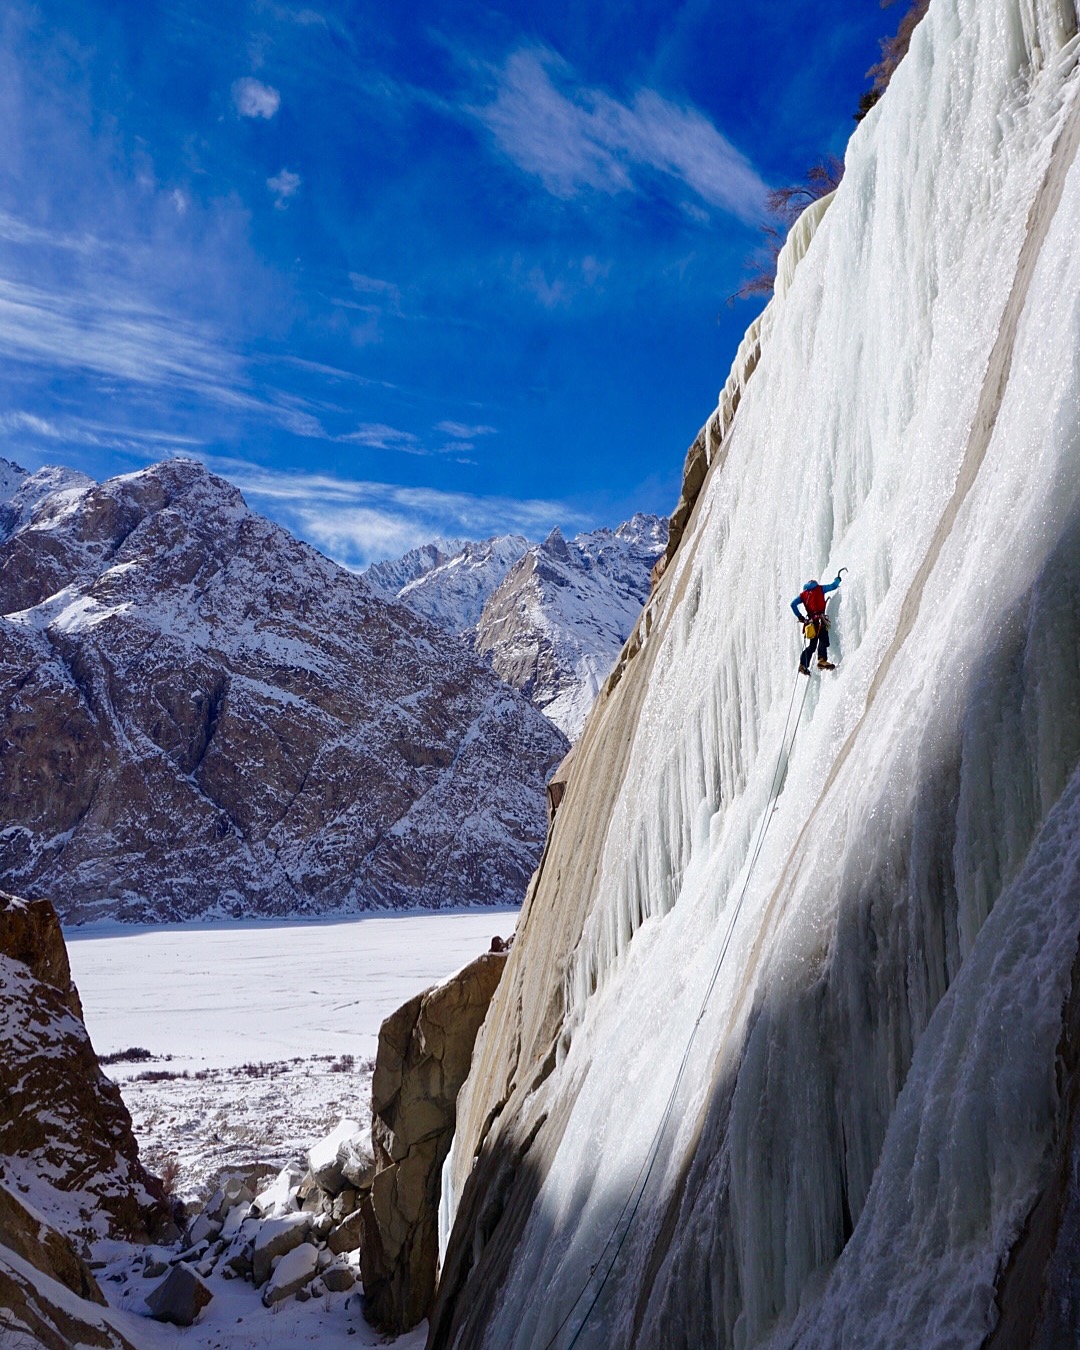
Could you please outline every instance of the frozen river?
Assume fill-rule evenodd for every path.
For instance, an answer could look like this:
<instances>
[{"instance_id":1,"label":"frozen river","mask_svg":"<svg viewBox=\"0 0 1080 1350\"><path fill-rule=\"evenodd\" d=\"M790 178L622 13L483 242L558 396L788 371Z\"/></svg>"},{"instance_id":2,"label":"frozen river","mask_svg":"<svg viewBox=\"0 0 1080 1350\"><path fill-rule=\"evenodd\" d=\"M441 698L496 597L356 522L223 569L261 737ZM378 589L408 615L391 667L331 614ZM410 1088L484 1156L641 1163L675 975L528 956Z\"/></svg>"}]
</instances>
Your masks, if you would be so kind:
<instances>
[{"instance_id":1,"label":"frozen river","mask_svg":"<svg viewBox=\"0 0 1080 1350\"><path fill-rule=\"evenodd\" d=\"M381 1022L401 1004L488 950L493 935L510 936L517 911L486 910L454 913L421 912L333 921L255 922L134 928L121 925L68 930L65 936L90 1035L100 1056L140 1046L153 1058L107 1066L107 1072L120 1082L146 1162L159 1170L170 1155L181 1163L181 1192L193 1195L206 1188L221 1169L257 1162L283 1166L346 1116L365 1122L369 1116L371 1067Z\"/></svg>"},{"instance_id":2,"label":"frozen river","mask_svg":"<svg viewBox=\"0 0 1080 1350\"><path fill-rule=\"evenodd\" d=\"M65 932L73 975L83 1002L86 1023L98 1054L108 1054L137 1044L157 1056L173 1055L174 1068L222 1067L255 1060L280 1060L317 1053L374 1057L380 1022L410 997L455 971L486 949L493 935L510 936L517 911L486 911L448 914L424 912L346 920L278 923L252 921L229 924L71 929Z\"/></svg>"}]
</instances>

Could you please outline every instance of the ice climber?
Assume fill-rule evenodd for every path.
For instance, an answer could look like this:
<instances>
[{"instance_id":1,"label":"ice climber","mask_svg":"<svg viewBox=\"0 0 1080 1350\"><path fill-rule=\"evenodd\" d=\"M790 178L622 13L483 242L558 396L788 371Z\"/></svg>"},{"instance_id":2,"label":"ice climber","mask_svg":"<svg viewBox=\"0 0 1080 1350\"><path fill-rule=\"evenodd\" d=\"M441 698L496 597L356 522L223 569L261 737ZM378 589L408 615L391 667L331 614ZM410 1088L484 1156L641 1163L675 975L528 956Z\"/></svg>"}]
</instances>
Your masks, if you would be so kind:
<instances>
[{"instance_id":1,"label":"ice climber","mask_svg":"<svg viewBox=\"0 0 1080 1350\"><path fill-rule=\"evenodd\" d=\"M818 669L823 670L832 670L836 667L828 660L829 622L826 611L827 595L838 588L841 583L841 577L839 573L833 582L824 586L814 579L806 582L800 593L791 603L791 608L802 625L808 644L800 657L799 672L805 676L810 676L809 664L816 648L818 654ZM800 603L805 607L806 616L799 610Z\"/></svg>"}]
</instances>

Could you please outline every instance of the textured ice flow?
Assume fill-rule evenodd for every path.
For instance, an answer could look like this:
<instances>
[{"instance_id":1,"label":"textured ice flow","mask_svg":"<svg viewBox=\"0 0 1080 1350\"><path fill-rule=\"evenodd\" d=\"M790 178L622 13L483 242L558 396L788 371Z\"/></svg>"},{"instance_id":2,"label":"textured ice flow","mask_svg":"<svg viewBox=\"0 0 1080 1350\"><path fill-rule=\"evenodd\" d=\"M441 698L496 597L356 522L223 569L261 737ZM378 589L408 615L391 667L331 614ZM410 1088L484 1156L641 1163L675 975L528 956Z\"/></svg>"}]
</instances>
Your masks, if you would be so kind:
<instances>
[{"instance_id":1,"label":"textured ice flow","mask_svg":"<svg viewBox=\"0 0 1080 1350\"><path fill-rule=\"evenodd\" d=\"M1057 1107L1054 1068L1063 999L1080 929L1075 848L1080 802L1073 776L1080 754L1080 165L1071 158L1080 121L1074 11L1068 0L935 0L886 96L851 139L844 180L796 272L761 324L762 357L742 399L724 462L711 476L665 585L650 684L632 733L632 764L609 823L589 918L568 970L562 1060L539 1091L569 1119L484 1330L487 1347L545 1347L601 1253L652 1143L765 811L800 644L787 604L805 578L850 569L833 607L838 676L812 682L795 749L723 971L696 1038L651 1188L577 1346L978 1346L994 1321L994 1279L1036 1194ZM590 1297L554 1345L568 1344Z\"/></svg>"}]
</instances>

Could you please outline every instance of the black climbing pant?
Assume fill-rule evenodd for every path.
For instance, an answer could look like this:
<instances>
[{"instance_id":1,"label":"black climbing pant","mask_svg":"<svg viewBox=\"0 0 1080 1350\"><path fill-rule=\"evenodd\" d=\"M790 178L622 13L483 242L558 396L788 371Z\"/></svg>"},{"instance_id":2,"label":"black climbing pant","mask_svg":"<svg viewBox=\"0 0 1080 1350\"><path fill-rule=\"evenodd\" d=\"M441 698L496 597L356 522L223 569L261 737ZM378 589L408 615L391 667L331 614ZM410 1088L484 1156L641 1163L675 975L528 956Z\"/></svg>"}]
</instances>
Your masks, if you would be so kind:
<instances>
[{"instance_id":1,"label":"black climbing pant","mask_svg":"<svg viewBox=\"0 0 1080 1350\"><path fill-rule=\"evenodd\" d=\"M814 620L817 630L816 635L810 640L809 644L804 650L800 659L800 664L804 670L808 670L813 654L817 649L819 660L827 660L828 655L829 637L828 622L827 618Z\"/></svg>"}]
</instances>

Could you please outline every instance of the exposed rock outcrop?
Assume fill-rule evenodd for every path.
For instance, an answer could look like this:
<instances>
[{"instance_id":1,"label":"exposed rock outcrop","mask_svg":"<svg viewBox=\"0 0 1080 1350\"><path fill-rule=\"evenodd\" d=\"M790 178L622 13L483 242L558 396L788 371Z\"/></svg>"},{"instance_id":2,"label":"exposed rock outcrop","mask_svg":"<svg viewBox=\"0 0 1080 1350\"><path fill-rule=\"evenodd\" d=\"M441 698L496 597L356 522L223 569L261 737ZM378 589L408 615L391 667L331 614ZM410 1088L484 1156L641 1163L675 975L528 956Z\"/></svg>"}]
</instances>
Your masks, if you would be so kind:
<instances>
[{"instance_id":1,"label":"exposed rock outcrop","mask_svg":"<svg viewBox=\"0 0 1080 1350\"><path fill-rule=\"evenodd\" d=\"M38 1271L65 1287L79 1297L103 1306L106 1302L91 1271L68 1237L48 1223L41 1214L33 1212L9 1190L6 1184L0 1181L0 1247L29 1263Z\"/></svg>"},{"instance_id":2,"label":"exposed rock outcrop","mask_svg":"<svg viewBox=\"0 0 1080 1350\"><path fill-rule=\"evenodd\" d=\"M441 1171L454 1131L457 1095L469 1069L475 1038L503 971L507 954L488 952L443 983L410 1000L382 1024L372 1090L372 1132L377 1168L370 1193L361 1203L363 1234L361 1253L366 1315L378 1328L396 1333L414 1326L428 1314L434 1292L438 1255L438 1213Z\"/></svg>"},{"instance_id":3,"label":"exposed rock outcrop","mask_svg":"<svg viewBox=\"0 0 1080 1350\"><path fill-rule=\"evenodd\" d=\"M172 1223L158 1183L141 1168L129 1117L116 1087L103 1075L85 1029L60 927L51 905L45 900L27 902L0 892L0 1180L0 1339L9 1332L14 1343L64 1350L73 1345L130 1350L130 1344L103 1309L104 1297L73 1241L102 1236L145 1238L150 1232L167 1233Z\"/></svg>"},{"instance_id":4,"label":"exposed rock outcrop","mask_svg":"<svg viewBox=\"0 0 1080 1350\"><path fill-rule=\"evenodd\" d=\"M34 1264L12 1253L0 1242L0 1325L5 1343L22 1350L70 1350L74 1347L91 1347L95 1350L136 1350L131 1342L113 1323L107 1311L88 1300L75 1295L61 1282L39 1271Z\"/></svg>"},{"instance_id":5,"label":"exposed rock outcrop","mask_svg":"<svg viewBox=\"0 0 1080 1350\"><path fill-rule=\"evenodd\" d=\"M666 521L639 513L613 531L605 529L581 534L568 541L557 528L541 544L533 545L511 569L485 606L476 629L476 649L488 656L496 673L531 699L573 742L579 735L592 703L638 618L649 589L651 567L662 554L668 537Z\"/></svg>"},{"instance_id":6,"label":"exposed rock outcrop","mask_svg":"<svg viewBox=\"0 0 1080 1350\"><path fill-rule=\"evenodd\" d=\"M0 1040L6 1048L0 1059L0 1155L8 1186L68 1234L145 1236L171 1221L158 1183L141 1167L129 1115L116 1085L102 1072L83 1023L58 920L49 901L23 901L0 892Z\"/></svg>"},{"instance_id":7,"label":"exposed rock outcrop","mask_svg":"<svg viewBox=\"0 0 1080 1350\"><path fill-rule=\"evenodd\" d=\"M8 503L0 540L0 884L20 894L53 896L66 921L108 916L137 920L413 905L518 902L542 849L545 774L566 752L563 736L464 645L403 606L385 603L366 583L247 509L239 492L195 462L175 460L101 485L43 473L26 476Z\"/></svg>"}]
</instances>

